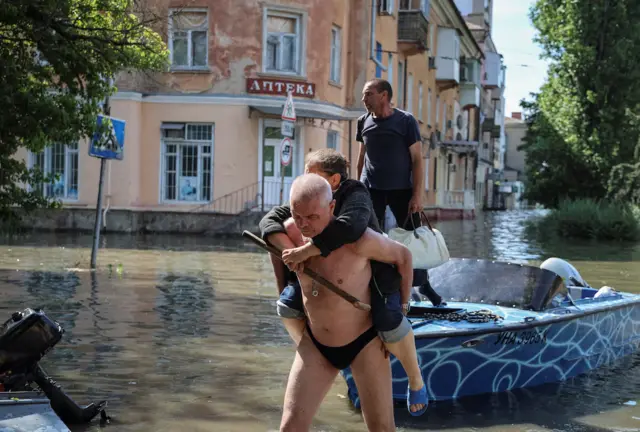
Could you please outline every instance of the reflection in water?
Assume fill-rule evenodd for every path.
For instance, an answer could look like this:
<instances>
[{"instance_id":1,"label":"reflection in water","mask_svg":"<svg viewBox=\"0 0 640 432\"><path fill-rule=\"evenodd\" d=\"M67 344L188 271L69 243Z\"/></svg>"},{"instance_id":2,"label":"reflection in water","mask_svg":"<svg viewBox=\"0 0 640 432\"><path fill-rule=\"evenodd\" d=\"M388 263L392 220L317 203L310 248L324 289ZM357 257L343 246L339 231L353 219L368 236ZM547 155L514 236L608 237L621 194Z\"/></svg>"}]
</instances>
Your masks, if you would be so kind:
<instances>
[{"instance_id":1,"label":"reflection in water","mask_svg":"<svg viewBox=\"0 0 640 432\"><path fill-rule=\"evenodd\" d=\"M275 312L275 288L267 256L254 246L238 241L189 236L128 236L107 234L97 262L104 270L96 273L68 267L86 267L90 258L91 235L40 234L5 240L0 249L0 320L15 310L40 306L68 330L63 339L44 360L44 366L80 404L102 399L109 399L108 413L116 419L109 431L261 431L278 429L285 383L295 352ZM428 418L410 418L403 406L397 406L397 424L404 431L423 430L566 431L640 430L640 407L622 404L631 400L640 402L640 355L636 354L615 365L558 385L431 405ZM475 221L450 221L438 223L453 257L477 257L538 264L550 255L569 259L593 286L607 284L626 291L640 291L640 246L634 245L552 242L542 244L524 237L524 221L537 212L479 213ZM347 402L345 385L339 377L327 396L314 423L314 431L360 431L365 429L360 415ZM108 265L123 265L123 274L108 272Z\"/></svg>"},{"instance_id":2,"label":"reflection in water","mask_svg":"<svg viewBox=\"0 0 640 432\"><path fill-rule=\"evenodd\" d=\"M160 292L157 297L155 309L158 313L163 324L161 328L160 338L171 344L171 338L188 336L197 337L206 337L210 331L209 322L212 312L212 303L214 296L213 288L206 273L199 276L177 275L172 273L161 277L160 283L157 287Z\"/></svg>"}]
</instances>

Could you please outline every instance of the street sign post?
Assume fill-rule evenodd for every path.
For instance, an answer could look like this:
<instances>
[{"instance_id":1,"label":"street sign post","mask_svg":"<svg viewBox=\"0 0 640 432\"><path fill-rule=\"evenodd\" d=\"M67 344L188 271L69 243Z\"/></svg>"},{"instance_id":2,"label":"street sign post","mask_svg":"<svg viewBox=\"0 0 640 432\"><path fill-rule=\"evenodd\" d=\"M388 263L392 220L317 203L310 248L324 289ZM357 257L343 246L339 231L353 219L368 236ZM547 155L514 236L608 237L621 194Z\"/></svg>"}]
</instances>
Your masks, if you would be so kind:
<instances>
[{"instance_id":1,"label":"street sign post","mask_svg":"<svg viewBox=\"0 0 640 432\"><path fill-rule=\"evenodd\" d=\"M122 160L124 155L125 127L125 121L104 115L98 115L96 126L96 130L91 140L89 147L89 155L95 157L103 159L113 159Z\"/></svg>"},{"instance_id":2,"label":"street sign post","mask_svg":"<svg viewBox=\"0 0 640 432\"><path fill-rule=\"evenodd\" d=\"M98 192L91 259L91 269L96 269L96 261L100 235L100 229L102 221L102 204L104 175L106 160L122 160L124 155L125 131L125 121L113 118L109 116L110 111L109 98L107 97L105 101L104 109L105 115L98 115L96 126L96 130L89 144L89 155L100 159L100 167Z\"/></svg>"},{"instance_id":3,"label":"street sign post","mask_svg":"<svg viewBox=\"0 0 640 432\"><path fill-rule=\"evenodd\" d=\"M293 137L293 132L296 120L296 115L292 92L289 91L281 116L282 122L281 130L284 137L281 143L280 152L281 158L281 178L280 203L284 204L284 187L285 167L292 163L293 155L293 142L289 137Z\"/></svg>"},{"instance_id":4,"label":"street sign post","mask_svg":"<svg viewBox=\"0 0 640 432\"><path fill-rule=\"evenodd\" d=\"M283 111L281 116L282 120L287 120L292 122L296 122L296 116L294 103L293 99L292 92L288 92L288 95L284 107Z\"/></svg>"},{"instance_id":5,"label":"street sign post","mask_svg":"<svg viewBox=\"0 0 640 432\"><path fill-rule=\"evenodd\" d=\"M281 134L286 137L293 137L295 125L295 123L291 121L287 120L282 120L281 125Z\"/></svg>"},{"instance_id":6,"label":"street sign post","mask_svg":"<svg viewBox=\"0 0 640 432\"><path fill-rule=\"evenodd\" d=\"M280 151L281 159L281 164L284 166L288 166L291 162L293 150L293 144L290 138L286 137L281 141Z\"/></svg>"}]
</instances>

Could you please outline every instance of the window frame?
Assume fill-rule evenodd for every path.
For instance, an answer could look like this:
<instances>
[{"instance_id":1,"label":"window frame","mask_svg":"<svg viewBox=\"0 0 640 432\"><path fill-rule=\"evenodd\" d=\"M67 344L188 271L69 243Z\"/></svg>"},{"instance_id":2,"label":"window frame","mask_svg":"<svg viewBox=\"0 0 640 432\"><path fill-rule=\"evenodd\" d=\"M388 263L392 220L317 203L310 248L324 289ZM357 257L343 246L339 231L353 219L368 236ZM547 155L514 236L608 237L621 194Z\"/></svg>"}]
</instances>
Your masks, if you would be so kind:
<instances>
[{"instance_id":1,"label":"window frame","mask_svg":"<svg viewBox=\"0 0 640 432\"><path fill-rule=\"evenodd\" d=\"M304 78L306 77L306 40L307 12L298 9L278 6L274 5L264 5L263 10L262 37L262 61L261 70L263 74L290 76ZM268 26L268 20L269 16L295 19L296 35L295 41L296 45L295 54L295 71L287 71L275 69L269 69L267 64L268 54L268 41L269 37Z\"/></svg>"},{"instance_id":2,"label":"window frame","mask_svg":"<svg viewBox=\"0 0 640 432\"><path fill-rule=\"evenodd\" d=\"M161 127L161 146L159 178L159 204L186 205L200 205L214 202L214 174L215 170L214 166L215 156L215 123L197 122L165 122L162 124L177 124L184 125L184 133L183 138L169 138L165 137L164 129L173 129ZM197 145L198 149L197 165L198 189L198 199L191 201L178 199L179 195L179 181L181 169L180 147L185 145ZM174 154L167 152L167 145L176 145L176 199L171 199L165 198L167 190L166 179L166 158L168 154ZM210 151L209 156L210 162L210 198L206 200L201 199L202 195L203 158L208 156L201 150L205 146L210 146ZM211 127L211 140L203 140L187 139L187 130L189 126L207 126Z\"/></svg>"},{"instance_id":3,"label":"window frame","mask_svg":"<svg viewBox=\"0 0 640 432\"><path fill-rule=\"evenodd\" d=\"M342 60L342 31L340 27L334 24L331 29L330 66L330 71L329 82L337 84L341 84Z\"/></svg>"},{"instance_id":4,"label":"window frame","mask_svg":"<svg viewBox=\"0 0 640 432\"><path fill-rule=\"evenodd\" d=\"M208 8L188 8L182 9L170 8L168 18L168 43L170 67L170 71L209 70L209 46L210 24L210 20ZM192 32L195 30L185 30L187 33L187 55L188 65L174 65L174 46L174 39L173 35L174 31L174 15L178 15L181 13L205 13L206 17L206 29L204 30L206 34L205 40L206 44L205 49L205 65L193 66L193 57L192 53L193 49Z\"/></svg>"},{"instance_id":5,"label":"window frame","mask_svg":"<svg viewBox=\"0 0 640 432\"><path fill-rule=\"evenodd\" d=\"M339 140L339 135L338 131L331 129L327 131L327 148L332 149L339 151L340 151ZM330 144L331 141L333 141L334 147L331 147Z\"/></svg>"},{"instance_id":6,"label":"window frame","mask_svg":"<svg viewBox=\"0 0 640 432\"><path fill-rule=\"evenodd\" d=\"M424 122L423 114L423 104L424 92L423 85L422 81L418 81L418 107L417 112L418 118L421 123Z\"/></svg>"},{"instance_id":7,"label":"window frame","mask_svg":"<svg viewBox=\"0 0 640 432\"><path fill-rule=\"evenodd\" d=\"M79 143L77 143L75 149L70 149L68 144L64 144L64 166L63 170L64 186L64 194L60 197L55 196L51 190L51 194L46 188L51 184L43 182L40 186L42 187L42 194L44 197L51 198L65 202L75 202L79 201L80 182L80 166ZM69 197L69 183L67 180L70 174L68 171L70 166L69 162L74 153L77 157L77 164L76 168L78 172L77 174L76 197ZM48 145L41 151L44 153L44 166L43 173L45 176L51 174L51 152L54 144ZM31 170L36 167L37 157L37 153L29 151L28 165ZM38 185L28 185L27 190L31 192L35 191Z\"/></svg>"}]
</instances>

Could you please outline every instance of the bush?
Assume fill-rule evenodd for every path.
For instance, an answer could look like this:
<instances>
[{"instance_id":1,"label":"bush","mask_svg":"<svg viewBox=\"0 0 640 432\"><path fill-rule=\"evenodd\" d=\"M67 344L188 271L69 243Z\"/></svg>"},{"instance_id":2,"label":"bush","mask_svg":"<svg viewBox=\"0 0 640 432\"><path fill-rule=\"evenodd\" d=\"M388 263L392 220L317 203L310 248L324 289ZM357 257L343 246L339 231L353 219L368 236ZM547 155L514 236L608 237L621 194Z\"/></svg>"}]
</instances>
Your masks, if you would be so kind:
<instances>
[{"instance_id":1,"label":"bush","mask_svg":"<svg viewBox=\"0 0 640 432\"><path fill-rule=\"evenodd\" d=\"M528 229L529 233L534 232L539 236L545 236L549 234L554 234L562 237L605 240L640 240L640 208L618 202L598 201L589 199L563 200L557 209L551 211L545 216L532 222Z\"/></svg>"}]
</instances>

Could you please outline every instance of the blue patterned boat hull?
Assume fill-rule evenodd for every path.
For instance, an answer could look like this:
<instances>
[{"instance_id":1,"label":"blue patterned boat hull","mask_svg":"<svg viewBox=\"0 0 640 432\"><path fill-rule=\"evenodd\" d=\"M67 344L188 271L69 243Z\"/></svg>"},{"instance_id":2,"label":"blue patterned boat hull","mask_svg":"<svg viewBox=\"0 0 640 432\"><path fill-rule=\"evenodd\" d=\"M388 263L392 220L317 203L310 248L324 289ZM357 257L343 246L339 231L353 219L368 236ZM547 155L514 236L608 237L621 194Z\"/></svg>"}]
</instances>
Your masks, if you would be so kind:
<instances>
[{"instance_id":1,"label":"blue patterned boat hull","mask_svg":"<svg viewBox=\"0 0 640 432\"><path fill-rule=\"evenodd\" d=\"M448 323L437 321L412 320L421 369L427 386L429 399L439 401L475 395L500 392L549 383L560 382L610 363L635 351L640 347L640 296L622 293L606 301L591 298L579 299L569 307L559 307L540 312L483 304L463 303L449 303L449 307L462 307L469 311L482 309L491 311L505 318L497 323L472 324L464 322ZM405 401L408 382L402 365L392 355L393 399ZM348 368L341 372L347 383L349 398L356 407L360 406L356 385Z\"/></svg>"}]
</instances>

